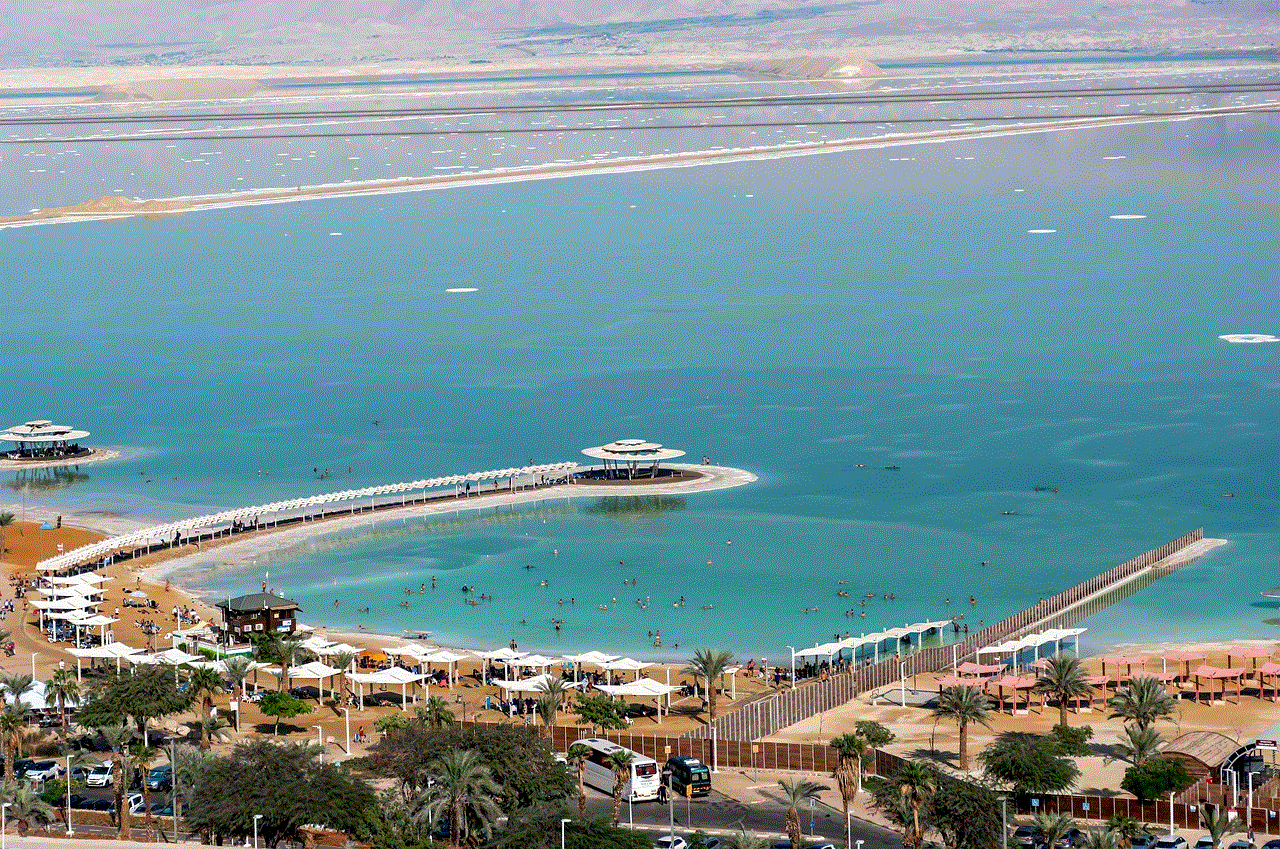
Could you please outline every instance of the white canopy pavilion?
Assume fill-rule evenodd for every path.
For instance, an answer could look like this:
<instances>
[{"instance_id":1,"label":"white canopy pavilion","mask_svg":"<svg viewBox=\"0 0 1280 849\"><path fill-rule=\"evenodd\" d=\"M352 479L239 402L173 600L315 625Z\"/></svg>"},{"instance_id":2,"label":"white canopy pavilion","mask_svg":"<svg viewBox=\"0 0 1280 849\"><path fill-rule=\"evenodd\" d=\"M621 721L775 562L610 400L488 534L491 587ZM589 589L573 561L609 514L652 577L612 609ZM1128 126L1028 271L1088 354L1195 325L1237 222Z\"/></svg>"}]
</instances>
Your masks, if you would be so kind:
<instances>
[{"instance_id":1,"label":"white canopy pavilion","mask_svg":"<svg viewBox=\"0 0 1280 849\"><path fill-rule=\"evenodd\" d=\"M332 667L320 661L314 661L287 669L289 680L298 679L308 680L313 678L317 680L317 688L321 696L323 695L323 680L341 674L343 670ZM335 696L331 681L330 696Z\"/></svg>"},{"instance_id":2,"label":"white canopy pavilion","mask_svg":"<svg viewBox=\"0 0 1280 849\"><path fill-rule=\"evenodd\" d=\"M580 677L580 666L587 664L601 667L603 670L603 664L612 661L618 660L620 656L607 655L595 650L593 650L582 654L566 656L565 660L574 665L574 679L576 684Z\"/></svg>"},{"instance_id":3,"label":"white canopy pavilion","mask_svg":"<svg viewBox=\"0 0 1280 849\"><path fill-rule=\"evenodd\" d=\"M393 666L389 668L369 673L354 672L346 674L347 679L358 685L358 697L359 710L364 710L364 684L394 685L399 684L401 688L401 710L407 710L407 685L412 684L420 684L426 694L427 686L424 680L426 676L415 673L398 666ZM418 698L415 693L415 703Z\"/></svg>"},{"instance_id":4,"label":"white canopy pavilion","mask_svg":"<svg viewBox=\"0 0 1280 849\"><path fill-rule=\"evenodd\" d=\"M615 660L603 663L602 666L606 671L632 671L634 680L639 680L639 675L640 671L655 665L651 663L638 661L630 658L623 657Z\"/></svg>"},{"instance_id":5,"label":"white canopy pavilion","mask_svg":"<svg viewBox=\"0 0 1280 849\"><path fill-rule=\"evenodd\" d=\"M606 445L585 449L581 452L587 456L604 461L605 473L613 477L635 478L640 471L642 466L647 467L645 476L652 477L656 476L660 461L674 459L684 456L684 451L665 448L660 444L640 439L621 439Z\"/></svg>"},{"instance_id":6,"label":"white canopy pavilion","mask_svg":"<svg viewBox=\"0 0 1280 849\"><path fill-rule=\"evenodd\" d=\"M77 430L69 426L57 425L48 420L36 420L14 426L0 433L0 440L17 443L16 450L7 452L6 456L13 459L39 459L46 456L71 457L89 453L86 449L80 448L77 443L91 434L87 431Z\"/></svg>"},{"instance_id":7,"label":"white canopy pavilion","mask_svg":"<svg viewBox=\"0 0 1280 849\"><path fill-rule=\"evenodd\" d=\"M512 692L522 693L531 692L546 693L552 681L561 680L550 674L544 673L530 678L511 680L494 679L492 684L508 692L508 696ZM563 682L565 687L576 687L581 685L573 682Z\"/></svg>"},{"instance_id":8,"label":"white canopy pavilion","mask_svg":"<svg viewBox=\"0 0 1280 849\"><path fill-rule=\"evenodd\" d=\"M631 696L645 698L653 697L657 700L658 720L659 724L663 715L662 696L667 698L666 713L669 714L671 705L671 693L680 689L679 686L661 683L649 678L643 678L620 685L600 685L596 688L611 696L627 697Z\"/></svg>"},{"instance_id":9,"label":"white canopy pavilion","mask_svg":"<svg viewBox=\"0 0 1280 849\"><path fill-rule=\"evenodd\" d=\"M1069 628L1067 629L1052 629L1003 642L999 644L979 649L976 654L979 661L983 655L995 654L999 658L1008 656L1015 671L1020 666L1019 655L1027 649L1034 649L1033 663L1039 659L1039 648L1049 643L1054 643L1060 652L1062 642L1074 637L1077 655L1079 648L1079 635L1085 632L1086 628Z\"/></svg>"},{"instance_id":10,"label":"white canopy pavilion","mask_svg":"<svg viewBox=\"0 0 1280 849\"><path fill-rule=\"evenodd\" d=\"M459 661L469 658L469 654L452 652L446 649L440 649L422 657L421 661L425 663L442 663L447 664L448 670L448 679L450 688L452 688L456 682L455 664Z\"/></svg>"},{"instance_id":11,"label":"white canopy pavilion","mask_svg":"<svg viewBox=\"0 0 1280 849\"><path fill-rule=\"evenodd\" d=\"M81 660L85 658L96 659L115 659L117 672L120 672L120 662L122 658L133 661L134 656L142 653L142 649L128 646L122 643L112 643L84 649L76 648L68 649L68 652L77 658L77 680L81 680L82 672Z\"/></svg>"}]
</instances>

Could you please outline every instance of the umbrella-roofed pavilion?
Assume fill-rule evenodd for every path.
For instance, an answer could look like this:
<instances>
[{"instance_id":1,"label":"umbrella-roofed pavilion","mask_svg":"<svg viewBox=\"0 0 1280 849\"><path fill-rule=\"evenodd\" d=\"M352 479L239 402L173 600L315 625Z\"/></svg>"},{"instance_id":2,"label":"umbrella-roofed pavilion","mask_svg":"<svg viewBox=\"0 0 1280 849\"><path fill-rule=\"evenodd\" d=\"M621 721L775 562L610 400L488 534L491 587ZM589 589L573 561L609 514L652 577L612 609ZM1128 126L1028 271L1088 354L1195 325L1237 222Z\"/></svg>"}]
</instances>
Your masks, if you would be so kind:
<instances>
[{"instance_id":1,"label":"umbrella-roofed pavilion","mask_svg":"<svg viewBox=\"0 0 1280 849\"><path fill-rule=\"evenodd\" d=\"M667 448L660 444L641 439L628 438L615 441L606 445L583 449L582 454L603 461L605 476L610 478L633 479L639 477L658 478L661 461L675 459L685 455L684 451Z\"/></svg>"}]
</instances>

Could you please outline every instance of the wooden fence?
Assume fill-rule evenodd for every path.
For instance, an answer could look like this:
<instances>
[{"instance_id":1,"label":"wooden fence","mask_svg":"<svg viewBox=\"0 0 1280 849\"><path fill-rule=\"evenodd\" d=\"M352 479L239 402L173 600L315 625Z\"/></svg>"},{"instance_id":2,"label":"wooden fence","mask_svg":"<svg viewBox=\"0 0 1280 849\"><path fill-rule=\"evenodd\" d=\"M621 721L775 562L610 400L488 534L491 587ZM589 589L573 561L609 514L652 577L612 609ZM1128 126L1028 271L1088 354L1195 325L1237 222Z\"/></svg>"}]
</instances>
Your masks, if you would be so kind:
<instances>
[{"instance_id":1,"label":"wooden fence","mask_svg":"<svg viewBox=\"0 0 1280 849\"><path fill-rule=\"evenodd\" d=\"M1105 821L1116 815L1127 817L1162 830L1169 828L1171 806L1175 828L1203 829L1201 817L1204 802L1195 800L1189 802L1175 801L1171 805L1168 799L1144 802L1128 797L1069 795L1044 795L1033 798L1039 805L1024 804L1016 806L1016 813L1024 815L1038 813L1066 813L1077 819ZM1250 829L1260 833L1275 833L1280 819L1280 809L1256 806L1250 809L1241 801L1235 809L1242 828L1246 831ZM1010 814L1015 813L1014 807L1010 807Z\"/></svg>"},{"instance_id":2,"label":"wooden fence","mask_svg":"<svg viewBox=\"0 0 1280 849\"><path fill-rule=\"evenodd\" d=\"M902 658L889 657L877 663L832 676L825 682L813 682L747 703L686 734L692 738L709 738L713 735L722 740L754 740L850 701L858 695L899 681L903 675L935 673L951 666L954 659L959 662L975 658L979 649L1027 634L1050 621L1061 624L1067 616L1077 613L1082 617L1099 605L1113 602L1117 596L1107 597L1137 575L1203 538L1203 528L1156 548L1021 611L955 644L924 648Z\"/></svg>"}]
</instances>

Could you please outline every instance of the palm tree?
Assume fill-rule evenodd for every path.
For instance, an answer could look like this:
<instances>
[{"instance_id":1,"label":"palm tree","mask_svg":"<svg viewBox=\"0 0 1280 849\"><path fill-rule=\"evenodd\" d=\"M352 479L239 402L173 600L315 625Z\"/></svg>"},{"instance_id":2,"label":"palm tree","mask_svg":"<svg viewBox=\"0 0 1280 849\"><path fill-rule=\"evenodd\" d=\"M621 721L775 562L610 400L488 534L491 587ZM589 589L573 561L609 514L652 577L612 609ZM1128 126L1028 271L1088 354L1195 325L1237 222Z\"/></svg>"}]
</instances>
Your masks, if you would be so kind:
<instances>
[{"instance_id":1,"label":"palm tree","mask_svg":"<svg viewBox=\"0 0 1280 849\"><path fill-rule=\"evenodd\" d=\"M10 698L15 706L19 704L23 695L31 691L34 685L34 680L31 675L23 673L17 673L0 677L0 708L8 706Z\"/></svg>"},{"instance_id":2,"label":"palm tree","mask_svg":"<svg viewBox=\"0 0 1280 849\"><path fill-rule=\"evenodd\" d=\"M792 782L781 779L778 783L783 792L787 797L790 804L785 816L786 830L792 844L792 849L799 849L802 834L800 818L798 809L800 804L807 800L816 799L820 792L830 789L827 785L820 784L811 780L802 778Z\"/></svg>"},{"instance_id":3,"label":"palm tree","mask_svg":"<svg viewBox=\"0 0 1280 849\"><path fill-rule=\"evenodd\" d=\"M715 683L726 671L733 662L733 655L729 651L706 648L696 650L694 658L689 665L681 670L681 674L689 674L706 682L707 688L706 700L710 722L716 719L716 693Z\"/></svg>"},{"instance_id":4,"label":"palm tree","mask_svg":"<svg viewBox=\"0 0 1280 849\"><path fill-rule=\"evenodd\" d=\"M1229 817L1228 813L1220 806L1207 803L1201 805L1202 822L1213 841L1213 849L1220 849L1223 839L1230 834L1240 833L1243 829L1240 820L1236 817Z\"/></svg>"},{"instance_id":5,"label":"palm tree","mask_svg":"<svg viewBox=\"0 0 1280 849\"><path fill-rule=\"evenodd\" d=\"M456 720L443 697L439 696L431 696L426 700L425 705L417 710L417 718L430 728L435 729L450 727L454 725Z\"/></svg>"},{"instance_id":6,"label":"palm tree","mask_svg":"<svg viewBox=\"0 0 1280 849\"><path fill-rule=\"evenodd\" d=\"M842 798L845 820L848 821L850 809L861 786L862 761L868 749L866 740L855 733L847 733L830 741L830 745L836 750L839 758L833 774ZM849 849L849 835L846 830L846 849Z\"/></svg>"},{"instance_id":7,"label":"palm tree","mask_svg":"<svg viewBox=\"0 0 1280 849\"><path fill-rule=\"evenodd\" d=\"M1107 831L1114 833L1120 846L1126 849L1131 846L1133 838L1140 834L1145 834L1147 830L1138 821L1123 815L1117 814L1110 817L1106 823Z\"/></svg>"},{"instance_id":8,"label":"palm tree","mask_svg":"<svg viewBox=\"0 0 1280 849\"><path fill-rule=\"evenodd\" d=\"M0 559L2 559L5 551L7 551L7 527L13 524L15 520L15 513L8 511L2 511L0 514Z\"/></svg>"},{"instance_id":9,"label":"palm tree","mask_svg":"<svg viewBox=\"0 0 1280 849\"><path fill-rule=\"evenodd\" d=\"M912 817L911 828L904 837L904 849L920 849L923 843L923 834L920 826L919 815L921 808L936 790L936 781L933 772L919 763L909 762L904 764L895 781L901 798L910 806Z\"/></svg>"},{"instance_id":10,"label":"palm tree","mask_svg":"<svg viewBox=\"0 0 1280 849\"><path fill-rule=\"evenodd\" d=\"M1057 814L1039 813L1033 816L1032 825L1043 846L1052 847L1074 826L1074 821L1070 815L1062 813Z\"/></svg>"},{"instance_id":11,"label":"palm tree","mask_svg":"<svg viewBox=\"0 0 1280 849\"><path fill-rule=\"evenodd\" d=\"M1175 702L1156 678L1149 676L1134 677L1107 702L1113 711L1109 718L1120 718L1128 722L1133 722L1143 729L1151 726L1156 720L1172 716L1176 710Z\"/></svg>"},{"instance_id":12,"label":"palm tree","mask_svg":"<svg viewBox=\"0 0 1280 849\"><path fill-rule=\"evenodd\" d=\"M553 742L553 733L552 729L555 723L556 716L560 706L560 696L549 693L544 693L535 699L535 707L537 714L543 725L543 729L548 740Z\"/></svg>"},{"instance_id":13,"label":"palm tree","mask_svg":"<svg viewBox=\"0 0 1280 849\"><path fill-rule=\"evenodd\" d=\"M142 787L144 806L146 810L145 823L145 836L148 843L154 839L154 819L151 809L151 801L150 788L146 778L148 772L159 756L159 749L143 745L133 745L131 755L135 766L142 772L144 779Z\"/></svg>"},{"instance_id":14,"label":"palm tree","mask_svg":"<svg viewBox=\"0 0 1280 849\"><path fill-rule=\"evenodd\" d=\"M1087 683L1084 669L1079 658L1059 653L1048 659L1046 665L1038 677L1035 687L1036 692L1047 694L1058 703L1060 725L1067 726L1067 705L1070 700L1092 695L1092 687Z\"/></svg>"},{"instance_id":15,"label":"palm tree","mask_svg":"<svg viewBox=\"0 0 1280 849\"><path fill-rule=\"evenodd\" d=\"M1111 829L1097 829L1085 832L1079 849L1120 849L1120 833Z\"/></svg>"},{"instance_id":16,"label":"palm tree","mask_svg":"<svg viewBox=\"0 0 1280 849\"><path fill-rule=\"evenodd\" d=\"M769 849L769 840L766 838L754 832L748 832L743 829L741 829L734 842L735 849Z\"/></svg>"},{"instance_id":17,"label":"palm tree","mask_svg":"<svg viewBox=\"0 0 1280 849\"><path fill-rule=\"evenodd\" d=\"M633 753L625 749L618 749L605 758L605 765L611 769L614 777L613 790L613 809L612 826L617 828L620 820L620 814L623 792L631 777L631 768L633 760Z\"/></svg>"},{"instance_id":18,"label":"palm tree","mask_svg":"<svg viewBox=\"0 0 1280 849\"><path fill-rule=\"evenodd\" d=\"M1124 732L1120 737L1116 749L1122 757L1135 765L1143 763L1155 755L1163 741L1162 736L1153 728L1144 728L1136 724L1129 724L1124 727Z\"/></svg>"},{"instance_id":19,"label":"palm tree","mask_svg":"<svg viewBox=\"0 0 1280 849\"><path fill-rule=\"evenodd\" d=\"M299 639L291 637L281 638L273 647L276 659L282 668L277 688L282 691L285 689L285 683L288 679L288 672L290 668L300 662L306 651L302 646Z\"/></svg>"},{"instance_id":20,"label":"palm tree","mask_svg":"<svg viewBox=\"0 0 1280 849\"><path fill-rule=\"evenodd\" d=\"M959 770L969 771L968 744L968 727L971 722L976 722L989 727L989 718L988 697L980 688L969 685L960 685L952 688L940 696L933 710L935 716L952 720L958 724L959 738Z\"/></svg>"},{"instance_id":21,"label":"palm tree","mask_svg":"<svg viewBox=\"0 0 1280 849\"><path fill-rule=\"evenodd\" d=\"M244 680L250 670L252 663L250 658L242 656L226 657L222 662L225 672L225 681L236 689L238 696L243 693Z\"/></svg>"},{"instance_id":22,"label":"palm tree","mask_svg":"<svg viewBox=\"0 0 1280 849\"><path fill-rule=\"evenodd\" d=\"M470 822L476 822L486 838L491 837L494 824L502 813L495 799L502 791L493 779L489 767L485 765L479 753L473 750L450 750L432 763L429 769L431 782L419 792L414 801L415 818L434 825L443 813L449 819L449 845L460 846L469 838L468 826Z\"/></svg>"},{"instance_id":23,"label":"palm tree","mask_svg":"<svg viewBox=\"0 0 1280 849\"><path fill-rule=\"evenodd\" d=\"M202 667L193 670L187 680L187 692L193 704L199 703L199 711L201 740L200 747L206 750L210 748L210 741L203 719L212 715L215 698L225 694L225 681L213 668Z\"/></svg>"},{"instance_id":24,"label":"palm tree","mask_svg":"<svg viewBox=\"0 0 1280 849\"><path fill-rule=\"evenodd\" d=\"M203 739L219 743L226 742L232 739L233 733L230 723L220 716L205 715L200 718L200 732Z\"/></svg>"},{"instance_id":25,"label":"palm tree","mask_svg":"<svg viewBox=\"0 0 1280 849\"><path fill-rule=\"evenodd\" d=\"M345 703L347 688L347 676L357 656L355 652L343 651L334 654L330 659L330 665L341 670L341 676L340 689L342 694L337 700L339 705Z\"/></svg>"},{"instance_id":26,"label":"palm tree","mask_svg":"<svg viewBox=\"0 0 1280 849\"><path fill-rule=\"evenodd\" d=\"M52 807L25 782L9 781L0 792L0 797L6 805L8 821L16 821L19 835L26 837L31 826L36 825L44 826L53 821L55 815Z\"/></svg>"},{"instance_id":27,"label":"palm tree","mask_svg":"<svg viewBox=\"0 0 1280 849\"><path fill-rule=\"evenodd\" d=\"M64 741L67 739L68 733L67 713L66 708L68 703L79 701L81 693L75 674L71 669L56 669L51 679L46 682L46 704L50 706L57 705L61 722L61 735Z\"/></svg>"},{"instance_id":28,"label":"palm tree","mask_svg":"<svg viewBox=\"0 0 1280 849\"><path fill-rule=\"evenodd\" d=\"M585 745L576 743L570 746L566 754L566 760L577 769L578 775L579 796L578 800L580 813L585 815L586 807L586 798L584 782L585 765L593 750Z\"/></svg>"},{"instance_id":29,"label":"palm tree","mask_svg":"<svg viewBox=\"0 0 1280 849\"><path fill-rule=\"evenodd\" d=\"M14 776L14 765L16 749L20 742L24 726L23 714L18 712L13 705L8 705L0 714L0 740L3 744L5 775L10 777Z\"/></svg>"},{"instance_id":30,"label":"palm tree","mask_svg":"<svg viewBox=\"0 0 1280 849\"><path fill-rule=\"evenodd\" d=\"M129 833L129 808L124 802L124 783L126 779L126 773L132 771L132 763L128 753L129 745L136 737L136 731L130 726L126 724L119 726L107 726L100 729L100 733L114 754L115 768L113 772L113 784L115 805L119 820L119 840L127 840Z\"/></svg>"}]
</instances>

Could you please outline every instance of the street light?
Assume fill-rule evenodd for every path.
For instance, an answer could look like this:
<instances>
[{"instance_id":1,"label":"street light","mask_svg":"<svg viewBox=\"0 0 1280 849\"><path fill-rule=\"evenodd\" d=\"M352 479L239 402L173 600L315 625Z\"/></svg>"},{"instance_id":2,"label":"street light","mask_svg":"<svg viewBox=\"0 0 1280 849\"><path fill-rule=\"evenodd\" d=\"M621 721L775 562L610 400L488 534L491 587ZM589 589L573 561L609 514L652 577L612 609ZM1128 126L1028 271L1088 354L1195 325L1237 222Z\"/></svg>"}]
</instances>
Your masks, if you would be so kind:
<instances>
[{"instance_id":1,"label":"street light","mask_svg":"<svg viewBox=\"0 0 1280 849\"><path fill-rule=\"evenodd\" d=\"M253 845L254 849L257 849L258 845L258 821L262 818L263 814L255 814L253 817Z\"/></svg>"},{"instance_id":2,"label":"street light","mask_svg":"<svg viewBox=\"0 0 1280 849\"><path fill-rule=\"evenodd\" d=\"M901 691L901 706L905 708L906 706L906 681L905 668L906 660L901 660L900 665Z\"/></svg>"},{"instance_id":3,"label":"street light","mask_svg":"<svg viewBox=\"0 0 1280 849\"><path fill-rule=\"evenodd\" d=\"M0 807L0 849L4 849L7 844L6 840L7 814L7 808L11 806L12 802L5 802Z\"/></svg>"},{"instance_id":4,"label":"street light","mask_svg":"<svg viewBox=\"0 0 1280 849\"><path fill-rule=\"evenodd\" d=\"M791 653L791 689L795 689L796 683L795 648L792 646L787 646Z\"/></svg>"},{"instance_id":5,"label":"street light","mask_svg":"<svg viewBox=\"0 0 1280 849\"><path fill-rule=\"evenodd\" d=\"M71 772L71 755L67 755L67 772L66 770L67 797L66 833L68 837L73 835L72 823L71 792L72 777Z\"/></svg>"},{"instance_id":6,"label":"street light","mask_svg":"<svg viewBox=\"0 0 1280 849\"><path fill-rule=\"evenodd\" d=\"M1169 820L1170 828L1169 832L1170 836L1174 836L1174 819L1173 808L1175 793L1175 791L1170 791L1169 796Z\"/></svg>"},{"instance_id":7,"label":"street light","mask_svg":"<svg viewBox=\"0 0 1280 849\"><path fill-rule=\"evenodd\" d=\"M1001 794L998 798L1001 804L1002 820L1002 847L1007 847L1008 843L1007 818L1007 796Z\"/></svg>"},{"instance_id":8,"label":"street light","mask_svg":"<svg viewBox=\"0 0 1280 849\"><path fill-rule=\"evenodd\" d=\"M343 707L342 709L345 716L345 735L346 742L344 745L344 750L350 755L350 747L352 739L350 729L350 719L349 708Z\"/></svg>"},{"instance_id":9,"label":"street light","mask_svg":"<svg viewBox=\"0 0 1280 849\"><path fill-rule=\"evenodd\" d=\"M323 762L324 747L323 736L323 729L321 725L313 725L312 727L317 730L317 742L319 749L319 762Z\"/></svg>"},{"instance_id":10,"label":"street light","mask_svg":"<svg viewBox=\"0 0 1280 849\"><path fill-rule=\"evenodd\" d=\"M571 819L563 818L560 821L560 833L561 839L560 841L561 849L565 849L565 827L567 823L571 822Z\"/></svg>"}]
</instances>

